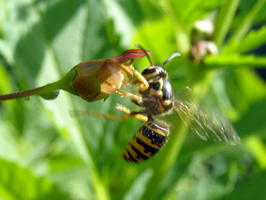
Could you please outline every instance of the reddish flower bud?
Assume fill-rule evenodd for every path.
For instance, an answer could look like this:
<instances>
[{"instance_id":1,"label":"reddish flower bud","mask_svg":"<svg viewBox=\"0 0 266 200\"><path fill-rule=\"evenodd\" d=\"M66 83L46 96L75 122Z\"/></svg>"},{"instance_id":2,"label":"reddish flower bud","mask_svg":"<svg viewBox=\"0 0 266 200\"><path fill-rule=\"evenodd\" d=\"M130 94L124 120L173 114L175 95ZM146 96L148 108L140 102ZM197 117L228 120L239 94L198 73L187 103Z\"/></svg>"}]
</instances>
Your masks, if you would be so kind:
<instances>
[{"instance_id":1,"label":"reddish flower bud","mask_svg":"<svg viewBox=\"0 0 266 200\"><path fill-rule=\"evenodd\" d=\"M96 101L102 99L106 99L109 95L113 93L118 89L129 84L133 77L133 71L131 70L131 66L133 59L143 57L147 54L141 49L132 49L124 51L122 55L106 59L94 60L81 63L75 66L68 74L73 77L73 71L76 75L70 81L70 86L75 92L77 94L84 99L89 102ZM146 51L149 55L150 51Z\"/></svg>"}]
</instances>

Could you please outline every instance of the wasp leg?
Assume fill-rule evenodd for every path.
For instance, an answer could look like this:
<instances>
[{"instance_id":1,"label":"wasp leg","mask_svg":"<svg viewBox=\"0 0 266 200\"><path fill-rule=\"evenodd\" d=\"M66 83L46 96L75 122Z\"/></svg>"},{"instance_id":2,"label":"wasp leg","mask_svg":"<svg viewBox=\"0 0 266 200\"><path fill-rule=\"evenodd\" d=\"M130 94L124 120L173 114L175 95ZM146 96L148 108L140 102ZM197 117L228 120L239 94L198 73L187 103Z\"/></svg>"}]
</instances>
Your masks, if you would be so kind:
<instances>
[{"instance_id":1,"label":"wasp leg","mask_svg":"<svg viewBox=\"0 0 266 200\"><path fill-rule=\"evenodd\" d=\"M143 102L142 97L131 93L127 92L123 90L119 89L121 86L120 84L119 87L117 88L113 85L106 81L103 82L105 83L111 87L114 88L116 93L122 95L120 96L124 96L130 98L132 102L139 106L142 106ZM142 85L144 84L141 84L143 87L147 87ZM140 75L142 76L141 73ZM145 80L146 82L146 79Z\"/></svg>"},{"instance_id":2,"label":"wasp leg","mask_svg":"<svg viewBox=\"0 0 266 200\"><path fill-rule=\"evenodd\" d=\"M130 93L120 89L119 88L116 92L116 93L122 95L120 96L124 96L130 98L133 103L139 106L143 106L143 100L141 96Z\"/></svg>"},{"instance_id":3,"label":"wasp leg","mask_svg":"<svg viewBox=\"0 0 266 200\"><path fill-rule=\"evenodd\" d=\"M128 119L129 117L129 115L124 115L123 117L115 116L117 115L108 114L104 114L96 112L85 110L70 110L69 112L71 117L78 116L78 117L83 116L89 116L87 115L100 118L104 118L109 120L113 120L124 121Z\"/></svg>"},{"instance_id":4,"label":"wasp leg","mask_svg":"<svg viewBox=\"0 0 266 200\"><path fill-rule=\"evenodd\" d=\"M143 121L146 122L148 121L148 117L142 113L145 113L142 111L137 111L139 112L132 111L126 107L122 105L118 104L117 104L115 108L117 110L124 112L125 114L129 116L133 116L135 118Z\"/></svg>"},{"instance_id":5,"label":"wasp leg","mask_svg":"<svg viewBox=\"0 0 266 200\"><path fill-rule=\"evenodd\" d=\"M121 111L125 113L125 115L121 117L114 115L111 114L101 113L96 112L87 110L70 110L69 112L71 117L78 117L87 116L91 116L99 118L104 118L110 120L126 121L130 116L143 121L146 122L148 121L148 117L142 114L143 113L142 111L134 112L129 109L126 107L119 104L117 104L115 108L115 110L117 110Z\"/></svg>"},{"instance_id":6,"label":"wasp leg","mask_svg":"<svg viewBox=\"0 0 266 200\"><path fill-rule=\"evenodd\" d=\"M137 79L137 82L140 83L141 83L139 91L140 89L140 92L143 92L148 89L149 85L147 81L142 75L142 74L137 71L132 65L128 65L130 66L126 66L130 68ZM120 66L123 67L125 66Z\"/></svg>"}]
</instances>

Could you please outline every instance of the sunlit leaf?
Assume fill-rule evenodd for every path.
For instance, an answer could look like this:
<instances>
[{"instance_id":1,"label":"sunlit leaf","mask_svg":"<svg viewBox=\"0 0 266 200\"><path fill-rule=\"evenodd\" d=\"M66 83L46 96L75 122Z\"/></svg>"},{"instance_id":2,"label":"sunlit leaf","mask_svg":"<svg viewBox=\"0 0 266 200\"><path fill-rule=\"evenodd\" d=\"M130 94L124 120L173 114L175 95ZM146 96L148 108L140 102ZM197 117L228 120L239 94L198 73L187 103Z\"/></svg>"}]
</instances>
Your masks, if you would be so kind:
<instances>
[{"instance_id":1,"label":"sunlit leaf","mask_svg":"<svg viewBox=\"0 0 266 200\"><path fill-rule=\"evenodd\" d=\"M1 198L6 199L4 200L27 199L69 199L66 194L61 192L53 185L47 180L43 177L38 177L33 174L31 170L27 168L23 168L14 163L8 162L0 159L0 188L1 186L0 194Z\"/></svg>"},{"instance_id":2,"label":"sunlit leaf","mask_svg":"<svg viewBox=\"0 0 266 200\"><path fill-rule=\"evenodd\" d=\"M266 43L266 36L265 38L266 32L266 26L262 26L261 28L255 31L255 30L249 32L246 37L245 37L240 41L233 41L224 47L223 52L223 53L227 54L239 52L237 53L245 53L253 50L257 48Z\"/></svg>"},{"instance_id":3,"label":"sunlit leaf","mask_svg":"<svg viewBox=\"0 0 266 200\"><path fill-rule=\"evenodd\" d=\"M204 59L204 62L205 64L210 66L210 68L230 67L266 67L266 57L257 57L253 55L242 55L234 54L231 54L227 55L223 55L213 56L209 56Z\"/></svg>"},{"instance_id":4,"label":"sunlit leaf","mask_svg":"<svg viewBox=\"0 0 266 200\"><path fill-rule=\"evenodd\" d=\"M185 26L188 27L192 25L192 23L196 21L196 20L200 20L206 17L213 9L217 8L225 3L227 1L221 1L217 0L213 1L207 1L193 0L189 2L189 4L184 0L180 1L172 1L172 3L179 12L177 15L180 16L181 23Z\"/></svg>"}]
</instances>

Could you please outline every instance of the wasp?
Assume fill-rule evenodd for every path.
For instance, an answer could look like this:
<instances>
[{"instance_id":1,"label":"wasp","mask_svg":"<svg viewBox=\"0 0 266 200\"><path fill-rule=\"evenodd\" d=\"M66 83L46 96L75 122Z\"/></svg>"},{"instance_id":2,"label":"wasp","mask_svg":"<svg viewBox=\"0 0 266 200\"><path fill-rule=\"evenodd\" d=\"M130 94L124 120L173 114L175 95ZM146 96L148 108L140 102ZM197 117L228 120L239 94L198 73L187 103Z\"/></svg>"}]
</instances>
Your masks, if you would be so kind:
<instances>
[{"instance_id":1,"label":"wasp","mask_svg":"<svg viewBox=\"0 0 266 200\"><path fill-rule=\"evenodd\" d=\"M116 107L116 109L124 112L128 115L132 115L136 118L143 120L145 123L137 132L128 145L122 155L124 159L130 162L140 162L145 160L157 153L160 148L164 146L165 143L170 132L168 124L162 121L153 118L153 116L163 114L169 111L173 108L174 104L173 94L173 90L172 86L168 80L168 75L166 71L163 67L168 62L173 58L180 55L179 53L173 53L162 65L154 66L152 63L147 53L146 55L150 62L150 66L145 69L141 74L147 81L149 85L147 89L143 90L142 82L140 84L139 95L134 95L130 93L124 92L120 92L121 95L131 98L131 101L135 104L145 109L137 112L132 112L128 109L120 105ZM136 80L135 83L139 83Z\"/></svg>"},{"instance_id":2,"label":"wasp","mask_svg":"<svg viewBox=\"0 0 266 200\"><path fill-rule=\"evenodd\" d=\"M187 87L183 90L181 90L175 95L171 84L168 79L168 72L162 67L175 57L180 56L180 53L174 53L161 65L153 65L149 56L146 52L145 54L151 64L140 74L146 79L148 86L144 89L144 85L136 79L133 84L139 85L139 89L138 94L133 94L119 89L115 92L131 99L131 101L142 109L138 111L132 111L124 106L120 105L116 105L115 109L123 112L127 115L121 118L109 115L101 115L104 117L109 119L126 120L128 116L132 116L137 119L144 121L144 125L138 130L126 147L122 155L122 156L126 161L135 163L144 161L153 156L163 147L169 135L170 131L169 125L167 123L157 119L154 117L169 113L173 110L177 112L183 122L188 126L190 126L192 131L198 135L201 139L206 140L211 139L215 141L224 142L234 145L240 142L240 138L230 124L220 116L210 112L208 109L200 108L191 90Z\"/></svg>"},{"instance_id":3,"label":"wasp","mask_svg":"<svg viewBox=\"0 0 266 200\"><path fill-rule=\"evenodd\" d=\"M188 126L190 126L192 131L198 135L201 139L206 140L211 139L215 141L228 143L229 144L234 145L240 142L240 138L239 137L231 125L221 116L211 112L207 109L199 106L191 90L187 86L184 90L180 90L175 96L171 84L168 80L168 72L162 67L175 57L179 56L179 53L174 53L161 65L156 66L152 64L150 57L146 54L150 64L141 74L148 81L149 87L145 90L140 90L138 97L129 93L120 93L123 95L131 98L132 102L139 106L144 108L143 110L136 112L132 112L121 105L115 108L124 112L129 115L133 115L134 117L145 121L145 124L141 127L130 141L122 155L124 159L130 162L141 162L151 157L163 147L170 132L169 125L162 121L153 118L155 117L153 116L165 114L173 110L177 112L183 122ZM144 115L141 117L138 115Z\"/></svg>"}]
</instances>

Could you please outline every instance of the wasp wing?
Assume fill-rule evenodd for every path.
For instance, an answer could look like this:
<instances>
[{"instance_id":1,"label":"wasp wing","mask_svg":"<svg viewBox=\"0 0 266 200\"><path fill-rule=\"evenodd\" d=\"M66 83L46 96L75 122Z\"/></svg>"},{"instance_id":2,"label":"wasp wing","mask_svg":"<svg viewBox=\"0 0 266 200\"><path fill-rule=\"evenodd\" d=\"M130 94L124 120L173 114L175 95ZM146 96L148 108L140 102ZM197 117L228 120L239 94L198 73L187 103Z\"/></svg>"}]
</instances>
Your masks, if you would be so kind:
<instances>
[{"instance_id":1,"label":"wasp wing","mask_svg":"<svg viewBox=\"0 0 266 200\"><path fill-rule=\"evenodd\" d=\"M240 139L236 132L230 123L223 117L221 113L217 113L212 109L208 108L208 105L199 105L194 96L190 88L186 87L184 90L180 90L176 95L175 100L174 99L175 104L174 108L179 115L182 120L187 126L191 127L192 131L196 133L201 139L206 140L210 139L217 142L225 142L229 144L234 145L240 143Z\"/></svg>"}]
</instances>

